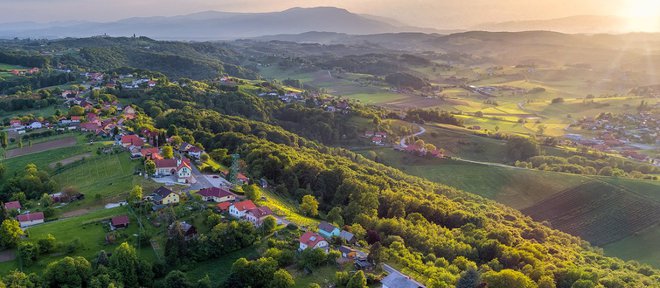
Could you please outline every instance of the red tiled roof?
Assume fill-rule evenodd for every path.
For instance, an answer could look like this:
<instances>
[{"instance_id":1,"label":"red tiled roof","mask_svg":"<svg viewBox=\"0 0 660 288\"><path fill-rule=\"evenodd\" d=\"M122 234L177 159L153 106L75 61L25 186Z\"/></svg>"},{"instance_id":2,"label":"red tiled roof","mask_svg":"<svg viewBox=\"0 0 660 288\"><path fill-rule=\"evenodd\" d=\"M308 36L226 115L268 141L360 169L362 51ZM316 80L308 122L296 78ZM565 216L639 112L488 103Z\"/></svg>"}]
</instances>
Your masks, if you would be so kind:
<instances>
[{"instance_id":1,"label":"red tiled roof","mask_svg":"<svg viewBox=\"0 0 660 288\"><path fill-rule=\"evenodd\" d=\"M17 210L21 208L21 205L19 201L13 201L5 203L5 208L8 210Z\"/></svg>"},{"instance_id":2,"label":"red tiled roof","mask_svg":"<svg viewBox=\"0 0 660 288\"><path fill-rule=\"evenodd\" d=\"M17 216L17 220L20 222L26 222L38 220L42 220L45 218L43 212L35 212L37 213L22 214Z\"/></svg>"},{"instance_id":3,"label":"red tiled roof","mask_svg":"<svg viewBox=\"0 0 660 288\"><path fill-rule=\"evenodd\" d=\"M249 180L249 178L243 174L242 173L238 173L237 178L240 180L245 180L245 181Z\"/></svg>"},{"instance_id":4,"label":"red tiled roof","mask_svg":"<svg viewBox=\"0 0 660 288\"><path fill-rule=\"evenodd\" d=\"M234 205L238 211L242 211L249 210L256 208L256 205L250 200L246 200L240 202L234 203Z\"/></svg>"},{"instance_id":5,"label":"red tiled roof","mask_svg":"<svg viewBox=\"0 0 660 288\"><path fill-rule=\"evenodd\" d=\"M70 116L71 120L80 120L81 118L81 116L71 116L71 118Z\"/></svg>"},{"instance_id":6,"label":"red tiled roof","mask_svg":"<svg viewBox=\"0 0 660 288\"><path fill-rule=\"evenodd\" d=\"M260 219L269 215L272 215L273 213L271 209L265 206L261 206L263 207L259 207L252 209L251 209L247 212L253 215L257 218Z\"/></svg>"},{"instance_id":7,"label":"red tiled roof","mask_svg":"<svg viewBox=\"0 0 660 288\"><path fill-rule=\"evenodd\" d=\"M121 142L126 144L130 144L136 146L142 146L144 145L144 141L136 135L132 134L134 135L123 135L121 139Z\"/></svg>"},{"instance_id":8,"label":"red tiled roof","mask_svg":"<svg viewBox=\"0 0 660 288\"><path fill-rule=\"evenodd\" d=\"M232 204L233 203L227 202L221 202L223 203L219 203L216 205L219 210L224 211L228 210L229 208Z\"/></svg>"},{"instance_id":9,"label":"red tiled roof","mask_svg":"<svg viewBox=\"0 0 660 288\"><path fill-rule=\"evenodd\" d=\"M159 149L157 147L153 147L151 148L145 148L141 149L141 153L143 157L148 157L146 156L157 154L159 153Z\"/></svg>"},{"instance_id":10,"label":"red tiled roof","mask_svg":"<svg viewBox=\"0 0 660 288\"><path fill-rule=\"evenodd\" d=\"M304 244L308 246L308 247L312 247L316 246L319 242L324 241L325 241L325 238L324 238L318 234L310 231L307 231L300 237L299 242Z\"/></svg>"},{"instance_id":11,"label":"red tiled roof","mask_svg":"<svg viewBox=\"0 0 660 288\"><path fill-rule=\"evenodd\" d=\"M177 160L175 159L158 159L154 161L156 165L157 168L173 168L177 167Z\"/></svg>"},{"instance_id":12,"label":"red tiled roof","mask_svg":"<svg viewBox=\"0 0 660 288\"><path fill-rule=\"evenodd\" d=\"M213 188L206 188L202 189L197 193L201 196L208 197L216 197L220 198L234 195L234 194L224 189L215 187L211 187Z\"/></svg>"},{"instance_id":13,"label":"red tiled roof","mask_svg":"<svg viewBox=\"0 0 660 288\"><path fill-rule=\"evenodd\" d=\"M180 161L182 162L178 165L177 170L179 170L185 167L189 168L190 170L190 167L189 162L184 161Z\"/></svg>"},{"instance_id":14,"label":"red tiled roof","mask_svg":"<svg viewBox=\"0 0 660 288\"><path fill-rule=\"evenodd\" d=\"M112 218L111 221L112 226L115 226L126 225L130 223L129 218L127 215L120 215L122 216L117 216Z\"/></svg>"}]
</instances>

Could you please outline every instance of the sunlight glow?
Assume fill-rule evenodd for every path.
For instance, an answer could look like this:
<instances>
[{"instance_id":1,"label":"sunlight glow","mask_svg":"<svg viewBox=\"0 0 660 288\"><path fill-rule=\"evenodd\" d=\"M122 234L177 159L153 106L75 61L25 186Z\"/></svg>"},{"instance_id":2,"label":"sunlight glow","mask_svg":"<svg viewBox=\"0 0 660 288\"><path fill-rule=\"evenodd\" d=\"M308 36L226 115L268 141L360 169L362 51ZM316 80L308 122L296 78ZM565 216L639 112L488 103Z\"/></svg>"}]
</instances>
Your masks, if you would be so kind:
<instances>
[{"instance_id":1,"label":"sunlight glow","mask_svg":"<svg viewBox=\"0 0 660 288\"><path fill-rule=\"evenodd\" d=\"M643 32L650 31L656 31L660 26L660 1L656 0L633 0L631 1L626 1L628 3L623 12L624 16L628 18L628 28L634 31L639 31Z\"/></svg>"}]
</instances>

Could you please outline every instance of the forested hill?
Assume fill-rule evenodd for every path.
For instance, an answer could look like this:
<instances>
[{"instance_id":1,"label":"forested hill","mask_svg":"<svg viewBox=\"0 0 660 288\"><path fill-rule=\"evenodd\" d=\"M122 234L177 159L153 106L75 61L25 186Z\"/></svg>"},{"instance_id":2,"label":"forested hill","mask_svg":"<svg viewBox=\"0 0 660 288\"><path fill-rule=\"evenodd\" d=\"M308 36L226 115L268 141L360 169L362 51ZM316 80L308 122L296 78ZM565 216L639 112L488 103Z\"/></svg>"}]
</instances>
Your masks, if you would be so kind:
<instances>
[{"instance_id":1,"label":"forested hill","mask_svg":"<svg viewBox=\"0 0 660 288\"><path fill-rule=\"evenodd\" d=\"M220 90L204 83L192 82L183 87L170 83L135 100L156 120L134 123L137 129L153 126L185 136L186 141L200 143L212 155L240 154L246 165L246 170L253 179L266 178L279 194L299 201L304 195L313 194L319 201L323 215L334 209L335 221L341 221L371 245L371 256L401 268L407 273L431 287L473 287L480 282L479 277L494 287L659 287L660 272L648 266L604 256L600 250L579 239L536 222L516 210L471 194L414 177L372 161L344 149L328 147L306 139L284 129L257 120L270 117L282 107L270 109L251 109L230 118L217 111L228 113L227 106L205 104L220 103L226 98L234 102L242 101L245 107L265 107L271 104L253 95L259 88L245 84L236 92Z\"/></svg>"},{"instance_id":2,"label":"forested hill","mask_svg":"<svg viewBox=\"0 0 660 288\"><path fill-rule=\"evenodd\" d=\"M72 69L82 68L101 71L123 67L130 67L148 70L158 71L173 79L177 79L182 77L194 79L209 79L225 74L243 78L253 79L257 77L256 73L240 66L240 55L224 45L216 43L193 43L156 41L145 37L123 37L119 38L103 37L92 37L90 38L69 38L60 40L22 41L7 41L0 43L4 51L0 56L4 56L2 62L31 67L48 67Z\"/></svg>"}]
</instances>

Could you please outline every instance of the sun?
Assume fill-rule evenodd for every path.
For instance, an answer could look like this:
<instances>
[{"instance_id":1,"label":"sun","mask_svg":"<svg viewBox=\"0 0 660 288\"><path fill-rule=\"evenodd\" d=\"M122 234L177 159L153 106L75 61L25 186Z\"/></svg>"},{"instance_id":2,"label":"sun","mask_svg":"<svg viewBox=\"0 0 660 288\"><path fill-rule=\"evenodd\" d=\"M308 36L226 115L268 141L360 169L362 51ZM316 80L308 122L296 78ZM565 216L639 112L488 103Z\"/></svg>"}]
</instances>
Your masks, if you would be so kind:
<instances>
[{"instance_id":1,"label":"sun","mask_svg":"<svg viewBox=\"0 0 660 288\"><path fill-rule=\"evenodd\" d=\"M657 31L660 26L660 1L656 0L626 0L626 6L622 10L623 16L628 19L628 28L633 31L641 31L645 32L652 31Z\"/></svg>"}]
</instances>

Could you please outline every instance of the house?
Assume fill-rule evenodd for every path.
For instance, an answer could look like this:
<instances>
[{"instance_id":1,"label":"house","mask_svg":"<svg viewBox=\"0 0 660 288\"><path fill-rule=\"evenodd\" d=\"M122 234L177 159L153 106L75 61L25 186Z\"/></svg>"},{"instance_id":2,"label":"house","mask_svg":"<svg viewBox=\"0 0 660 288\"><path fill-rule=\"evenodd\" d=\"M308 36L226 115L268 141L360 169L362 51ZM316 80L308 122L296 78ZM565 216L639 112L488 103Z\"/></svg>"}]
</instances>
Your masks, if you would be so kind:
<instances>
[{"instance_id":1,"label":"house","mask_svg":"<svg viewBox=\"0 0 660 288\"><path fill-rule=\"evenodd\" d=\"M341 245L343 246L340 246L338 250L339 250L342 256L341 255L342 258L351 259L355 259L357 255L357 254L356 250L352 248L345 245Z\"/></svg>"},{"instance_id":2,"label":"house","mask_svg":"<svg viewBox=\"0 0 660 288\"><path fill-rule=\"evenodd\" d=\"M356 242L356 238L355 238L354 234L351 233L345 230L342 230L340 233L339 237L343 239L346 243L352 244Z\"/></svg>"},{"instance_id":3,"label":"house","mask_svg":"<svg viewBox=\"0 0 660 288\"><path fill-rule=\"evenodd\" d=\"M180 199L179 195L175 193L171 190L165 187L161 186L162 187L157 188L152 194L148 196L152 202L163 205L179 203Z\"/></svg>"},{"instance_id":4,"label":"house","mask_svg":"<svg viewBox=\"0 0 660 288\"><path fill-rule=\"evenodd\" d=\"M415 281L409 277L396 270L392 269L386 277L381 280L382 287L385 288L425 288L425 286Z\"/></svg>"},{"instance_id":5,"label":"house","mask_svg":"<svg viewBox=\"0 0 660 288\"><path fill-rule=\"evenodd\" d=\"M38 212L34 213L31 213L18 215L17 218L21 228L24 228L38 224L43 223L45 218L43 212Z\"/></svg>"},{"instance_id":6,"label":"house","mask_svg":"<svg viewBox=\"0 0 660 288\"><path fill-rule=\"evenodd\" d=\"M246 201L237 202L230 206L229 211L230 215L236 218L244 218L248 210L256 208L256 205L250 200L244 200Z\"/></svg>"},{"instance_id":7,"label":"house","mask_svg":"<svg viewBox=\"0 0 660 288\"><path fill-rule=\"evenodd\" d=\"M120 141L122 146L127 148L131 146L141 147L144 145L144 141L136 135L132 134L133 135L124 135L122 136Z\"/></svg>"},{"instance_id":8,"label":"house","mask_svg":"<svg viewBox=\"0 0 660 288\"><path fill-rule=\"evenodd\" d=\"M189 152L187 151L194 147L193 145L186 142L182 142L184 143L181 143L178 150L181 152Z\"/></svg>"},{"instance_id":9,"label":"house","mask_svg":"<svg viewBox=\"0 0 660 288\"><path fill-rule=\"evenodd\" d=\"M264 219L268 216L271 216L273 213L270 208L263 206L262 207L258 207L253 209L248 210L246 214L246 219L258 227L262 224Z\"/></svg>"},{"instance_id":10,"label":"house","mask_svg":"<svg viewBox=\"0 0 660 288\"><path fill-rule=\"evenodd\" d=\"M371 138L371 142L374 144L378 145L382 145L383 143L383 138L381 137L375 136Z\"/></svg>"},{"instance_id":11,"label":"house","mask_svg":"<svg viewBox=\"0 0 660 288\"><path fill-rule=\"evenodd\" d=\"M244 185L249 183L249 178L243 174L239 172L237 175L237 181L240 185Z\"/></svg>"},{"instance_id":12,"label":"house","mask_svg":"<svg viewBox=\"0 0 660 288\"><path fill-rule=\"evenodd\" d=\"M12 201L10 202L6 202L4 205L6 210L16 210L20 212L20 210L22 207L19 201Z\"/></svg>"},{"instance_id":13,"label":"house","mask_svg":"<svg viewBox=\"0 0 660 288\"><path fill-rule=\"evenodd\" d=\"M127 228L130 222L129 217L126 215L122 215L111 218L110 225L111 230L115 230L121 228Z\"/></svg>"},{"instance_id":14,"label":"house","mask_svg":"<svg viewBox=\"0 0 660 288\"><path fill-rule=\"evenodd\" d=\"M185 161L180 161L179 159L179 164L176 169L177 177L177 182L180 183L188 183L190 179L192 176L192 170L189 163Z\"/></svg>"},{"instance_id":15,"label":"house","mask_svg":"<svg viewBox=\"0 0 660 288\"><path fill-rule=\"evenodd\" d=\"M201 155L203 152L204 151L200 148L196 146L194 146L187 150L187 152L188 156L192 157L196 159L200 159Z\"/></svg>"},{"instance_id":16,"label":"house","mask_svg":"<svg viewBox=\"0 0 660 288\"><path fill-rule=\"evenodd\" d=\"M13 119L15 120L10 120L10 126L14 128L22 126L22 124L21 120Z\"/></svg>"},{"instance_id":17,"label":"house","mask_svg":"<svg viewBox=\"0 0 660 288\"><path fill-rule=\"evenodd\" d=\"M184 221L180 222L176 221L178 222L174 222L168 226L168 233L170 237L171 237L175 236L177 232L176 229L177 225L183 235L185 241L187 241L191 240L197 236L197 231L195 227L191 224L188 223Z\"/></svg>"},{"instance_id":18,"label":"house","mask_svg":"<svg viewBox=\"0 0 660 288\"><path fill-rule=\"evenodd\" d=\"M159 159L161 160L156 160L154 161L156 165L156 175L163 176L169 176L175 174L178 167L178 160L176 159Z\"/></svg>"},{"instance_id":19,"label":"house","mask_svg":"<svg viewBox=\"0 0 660 288\"><path fill-rule=\"evenodd\" d=\"M306 231L299 239L299 252L308 249L308 248L313 249L323 249L327 252L329 248L329 244L323 237L316 233L310 231Z\"/></svg>"},{"instance_id":20,"label":"house","mask_svg":"<svg viewBox=\"0 0 660 288\"><path fill-rule=\"evenodd\" d=\"M142 157L142 154L140 148L135 146L131 146L129 149L129 151L131 155L131 159L137 159Z\"/></svg>"},{"instance_id":21,"label":"house","mask_svg":"<svg viewBox=\"0 0 660 288\"><path fill-rule=\"evenodd\" d=\"M81 116L71 116L70 119L72 123L80 123L81 121Z\"/></svg>"},{"instance_id":22,"label":"house","mask_svg":"<svg viewBox=\"0 0 660 288\"><path fill-rule=\"evenodd\" d=\"M228 211L232 204L231 202L221 202L223 203L218 203L216 206L217 211L219 212L223 212Z\"/></svg>"},{"instance_id":23,"label":"house","mask_svg":"<svg viewBox=\"0 0 660 288\"><path fill-rule=\"evenodd\" d=\"M220 203L233 201L236 199L236 195L222 188L213 187L211 188L205 188L200 190L197 194L201 196L204 201Z\"/></svg>"},{"instance_id":24,"label":"house","mask_svg":"<svg viewBox=\"0 0 660 288\"><path fill-rule=\"evenodd\" d=\"M141 157L142 157L146 159L157 160L163 159L161 155L160 157L159 151L160 152L158 148L157 147L154 147L150 148L142 148L140 151Z\"/></svg>"},{"instance_id":25,"label":"house","mask_svg":"<svg viewBox=\"0 0 660 288\"><path fill-rule=\"evenodd\" d=\"M340 229L329 223L324 221L322 221L318 226L319 230L319 234L320 234L324 237L328 238L337 237L340 235Z\"/></svg>"},{"instance_id":26,"label":"house","mask_svg":"<svg viewBox=\"0 0 660 288\"><path fill-rule=\"evenodd\" d=\"M147 84L148 82L148 87L155 87L157 83L155 82L157 81L148 81Z\"/></svg>"},{"instance_id":27,"label":"house","mask_svg":"<svg viewBox=\"0 0 660 288\"><path fill-rule=\"evenodd\" d=\"M36 122L32 122L29 126L28 124L28 128L33 129L41 129L43 127L42 123L41 123L37 121L34 121Z\"/></svg>"}]
</instances>

